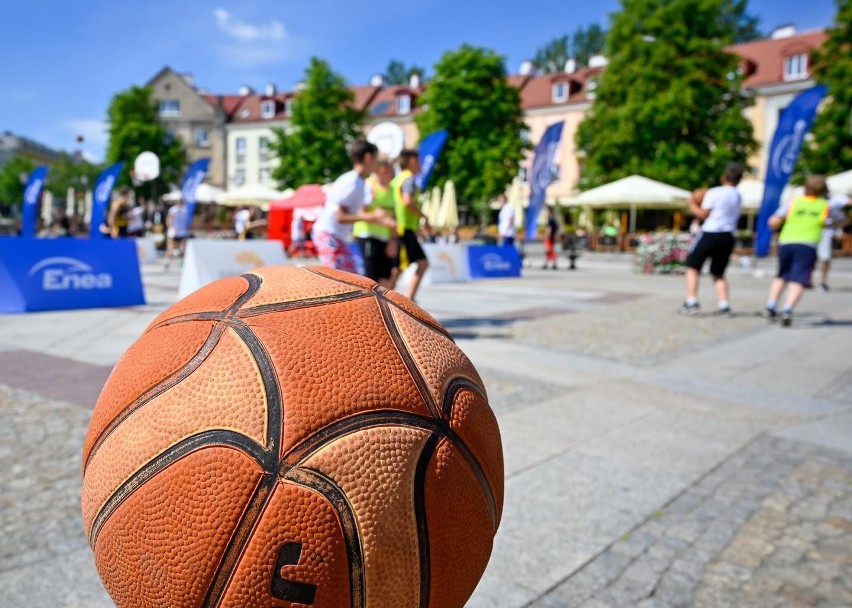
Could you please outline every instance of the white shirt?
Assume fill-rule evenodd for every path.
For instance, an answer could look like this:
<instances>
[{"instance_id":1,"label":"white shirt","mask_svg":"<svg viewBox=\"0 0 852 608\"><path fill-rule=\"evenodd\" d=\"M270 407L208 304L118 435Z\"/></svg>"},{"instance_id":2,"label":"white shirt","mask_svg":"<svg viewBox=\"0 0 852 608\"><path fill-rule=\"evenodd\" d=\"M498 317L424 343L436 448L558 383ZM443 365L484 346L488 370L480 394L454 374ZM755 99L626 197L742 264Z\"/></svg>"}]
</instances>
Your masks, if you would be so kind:
<instances>
[{"instance_id":1,"label":"white shirt","mask_svg":"<svg viewBox=\"0 0 852 608\"><path fill-rule=\"evenodd\" d=\"M241 234L245 232L248 224L250 220L251 214L250 210L246 209L242 209L235 214L235 230L237 234Z\"/></svg>"},{"instance_id":2,"label":"white shirt","mask_svg":"<svg viewBox=\"0 0 852 608\"><path fill-rule=\"evenodd\" d=\"M848 196L841 194L835 194L830 197L828 201L829 207L829 213L825 223L826 230L834 231L836 226L841 226L846 217L845 207L851 202Z\"/></svg>"},{"instance_id":3,"label":"white shirt","mask_svg":"<svg viewBox=\"0 0 852 608\"><path fill-rule=\"evenodd\" d=\"M176 237L184 237L188 236L189 228L188 208L184 205L174 205L168 209L168 217L171 218L171 224L170 229Z\"/></svg>"},{"instance_id":4,"label":"white shirt","mask_svg":"<svg viewBox=\"0 0 852 608\"><path fill-rule=\"evenodd\" d=\"M710 215L703 221L702 231L712 233L735 232L742 208L742 199L738 190L734 186L725 185L709 189L706 193L702 203L701 208L710 210Z\"/></svg>"},{"instance_id":5,"label":"white shirt","mask_svg":"<svg viewBox=\"0 0 852 608\"><path fill-rule=\"evenodd\" d=\"M352 170L340 176L334 183L328 193L325 204L317 221L314 225L314 230L334 235L343 240L348 239L352 233L352 223L344 224L337 221L338 209L345 208L348 214L355 214L362 210L370 201L370 193L365 180L356 171Z\"/></svg>"},{"instance_id":6,"label":"white shirt","mask_svg":"<svg viewBox=\"0 0 852 608\"><path fill-rule=\"evenodd\" d=\"M498 232L501 237L513 237L515 234L515 214L513 205L507 203L503 205L499 213L498 220Z\"/></svg>"}]
</instances>

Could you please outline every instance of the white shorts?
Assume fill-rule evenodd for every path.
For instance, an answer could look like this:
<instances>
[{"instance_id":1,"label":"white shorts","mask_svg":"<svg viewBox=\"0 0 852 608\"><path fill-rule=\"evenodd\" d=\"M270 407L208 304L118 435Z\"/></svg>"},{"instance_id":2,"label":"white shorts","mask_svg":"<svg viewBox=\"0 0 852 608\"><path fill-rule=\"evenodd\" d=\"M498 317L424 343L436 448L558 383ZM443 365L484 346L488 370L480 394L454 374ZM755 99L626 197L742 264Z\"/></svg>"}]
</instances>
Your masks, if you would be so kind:
<instances>
[{"instance_id":1,"label":"white shorts","mask_svg":"<svg viewBox=\"0 0 852 608\"><path fill-rule=\"evenodd\" d=\"M832 252L834 236L834 230L823 230L822 236L817 248L818 261L830 261L832 257Z\"/></svg>"}]
</instances>

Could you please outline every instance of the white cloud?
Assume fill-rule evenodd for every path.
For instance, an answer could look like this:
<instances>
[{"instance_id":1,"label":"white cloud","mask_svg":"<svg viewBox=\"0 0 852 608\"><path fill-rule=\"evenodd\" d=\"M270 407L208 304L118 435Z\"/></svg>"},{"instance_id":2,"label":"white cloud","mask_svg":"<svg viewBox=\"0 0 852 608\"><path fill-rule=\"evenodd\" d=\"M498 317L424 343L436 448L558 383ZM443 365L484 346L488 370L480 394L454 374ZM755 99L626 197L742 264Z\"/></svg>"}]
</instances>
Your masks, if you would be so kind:
<instances>
[{"instance_id":1,"label":"white cloud","mask_svg":"<svg viewBox=\"0 0 852 608\"><path fill-rule=\"evenodd\" d=\"M251 24L240 20L223 8L218 8L213 11L218 29L230 37L243 42L272 41L280 41L286 39L288 34L283 24L274 19L265 24Z\"/></svg>"}]
</instances>

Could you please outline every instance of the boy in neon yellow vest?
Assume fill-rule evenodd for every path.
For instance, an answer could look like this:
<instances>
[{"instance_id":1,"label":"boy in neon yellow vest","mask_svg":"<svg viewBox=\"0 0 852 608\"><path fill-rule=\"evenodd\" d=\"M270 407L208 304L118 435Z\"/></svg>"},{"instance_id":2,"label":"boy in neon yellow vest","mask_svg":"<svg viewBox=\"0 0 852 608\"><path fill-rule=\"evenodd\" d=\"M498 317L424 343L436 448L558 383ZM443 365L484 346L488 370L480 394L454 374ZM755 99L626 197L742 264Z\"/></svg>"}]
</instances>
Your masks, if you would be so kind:
<instances>
[{"instance_id":1,"label":"boy in neon yellow vest","mask_svg":"<svg viewBox=\"0 0 852 608\"><path fill-rule=\"evenodd\" d=\"M397 251L397 241L395 231L383 225L374 222L360 221L353 224L353 232L364 262L364 275L390 290L394 287L398 272L396 259ZM374 174L366 179L372 199L365 211L370 212L381 209L391 216L395 215L395 201L391 183L394 176L394 166L389 160L383 159L378 162Z\"/></svg>"},{"instance_id":2,"label":"boy in neon yellow vest","mask_svg":"<svg viewBox=\"0 0 852 608\"><path fill-rule=\"evenodd\" d=\"M792 324L793 310L803 294L805 286L809 283L817 258L817 246L820 242L829 209L828 201L824 198L827 193L825 178L821 176L807 176L805 184L805 195L781 206L777 212L769 219L769 226L774 230L782 229L779 236L779 267L778 274L771 286L764 316L775 321L779 316L776 310L777 303L784 289L788 287L786 303L780 314L780 319L782 327L788 327Z\"/></svg>"},{"instance_id":3,"label":"boy in neon yellow vest","mask_svg":"<svg viewBox=\"0 0 852 608\"><path fill-rule=\"evenodd\" d=\"M419 154L417 150L409 149L404 149L400 154L398 161L401 171L390 184L394 193L397 226L400 236L399 265L400 273L410 264L416 264L416 269L414 275L409 283L407 296L413 301L423 277L428 267L426 256L417 238L421 217L424 221L423 228L427 233L431 230L427 218L418 205L417 198L418 189L414 178L420 170Z\"/></svg>"}]
</instances>

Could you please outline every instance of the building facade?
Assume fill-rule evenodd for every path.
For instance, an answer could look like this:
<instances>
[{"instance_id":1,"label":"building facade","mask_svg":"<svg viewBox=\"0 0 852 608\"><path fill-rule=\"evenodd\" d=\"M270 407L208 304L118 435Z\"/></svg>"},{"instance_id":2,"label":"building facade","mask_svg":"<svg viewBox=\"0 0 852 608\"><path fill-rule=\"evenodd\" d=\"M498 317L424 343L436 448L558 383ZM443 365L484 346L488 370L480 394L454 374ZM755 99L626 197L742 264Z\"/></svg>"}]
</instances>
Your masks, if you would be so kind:
<instances>
[{"instance_id":1,"label":"building facade","mask_svg":"<svg viewBox=\"0 0 852 608\"><path fill-rule=\"evenodd\" d=\"M0 136L0 168L13 157L17 156L25 158L37 165L46 165L50 166L57 163L62 159L63 153L33 140L22 136L16 135L9 131L5 131Z\"/></svg>"}]
</instances>

